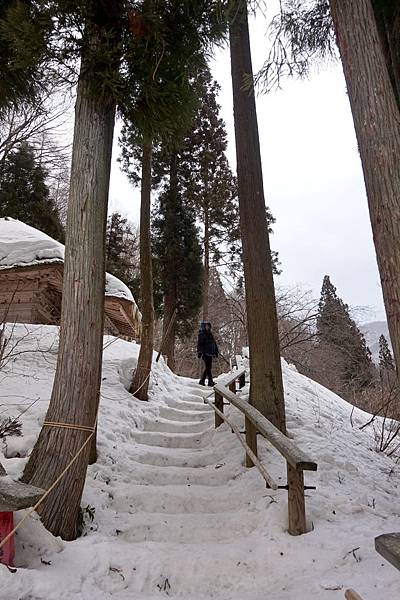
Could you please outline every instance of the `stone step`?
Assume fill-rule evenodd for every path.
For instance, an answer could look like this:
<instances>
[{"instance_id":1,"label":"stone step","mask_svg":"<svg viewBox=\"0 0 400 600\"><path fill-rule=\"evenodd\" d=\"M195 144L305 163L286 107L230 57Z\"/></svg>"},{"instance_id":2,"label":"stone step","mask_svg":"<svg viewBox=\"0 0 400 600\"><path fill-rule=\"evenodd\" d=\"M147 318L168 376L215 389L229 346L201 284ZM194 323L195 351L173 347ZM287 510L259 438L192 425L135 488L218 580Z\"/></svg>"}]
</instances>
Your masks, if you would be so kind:
<instances>
[{"instance_id":1,"label":"stone step","mask_svg":"<svg viewBox=\"0 0 400 600\"><path fill-rule=\"evenodd\" d=\"M215 452L207 450L202 451L198 450L194 452L187 449L165 448L156 448L149 450L145 445L139 445L132 456L132 459L139 463L151 465L168 467L173 466L182 468L189 467L203 467L218 464L223 457L223 452Z\"/></svg>"},{"instance_id":2,"label":"stone step","mask_svg":"<svg viewBox=\"0 0 400 600\"><path fill-rule=\"evenodd\" d=\"M202 544L210 542L217 543L229 541L234 542L238 537L242 538L250 535L258 526L262 518L258 512L249 513L227 512L228 513L176 514L139 513L130 516L128 529L121 526L120 538L130 543L153 542L184 544Z\"/></svg>"},{"instance_id":3,"label":"stone step","mask_svg":"<svg viewBox=\"0 0 400 600\"><path fill-rule=\"evenodd\" d=\"M210 421L208 424L201 421L176 421L160 417L153 420L149 420L145 421L144 428L145 431L161 432L166 433L202 433L213 428Z\"/></svg>"},{"instance_id":4,"label":"stone step","mask_svg":"<svg viewBox=\"0 0 400 600\"><path fill-rule=\"evenodd\" d=\"M168 406L161 406L159 410L159 416L168 419L178 421L198 421L205 422L209 421L212 422L213 416L213 411L211 411L207 405L204 405L204 411L182 410Z\"/></svg>"},{"instance_id":5,"label":"stone step","mask_svg":"<svg viewBox=\"0 0 400 600\"><path fill-rule=\"evenodd\" d=\"M231 484L215 487L199 485L195 486L169 485L162 486L158 485L145 486L134 482L130 482L115 489L113 493L114 497L112 504L113 509L119 514L124 513L129 505L129 514L138 512L178 514L221 513L244 509L251 510L258 498L249 498L246 486L236 483L234 492ZM265 488L260 484L259 496L265 493Z\"/></svg>"},{"instance_id":6,"label":"stone step","mask_svg":"<svg viewBox=\"0 0 400 600\"><path fill-rule=\"evenodd\" d=\"M212 430L202 433L168 433L144 431L136 430L132 432L132 436L139 444L143 444L153 446L172 448L189 448L193 450L203 448L209 445L215 432Z\"/></svg>"}]
</instances>

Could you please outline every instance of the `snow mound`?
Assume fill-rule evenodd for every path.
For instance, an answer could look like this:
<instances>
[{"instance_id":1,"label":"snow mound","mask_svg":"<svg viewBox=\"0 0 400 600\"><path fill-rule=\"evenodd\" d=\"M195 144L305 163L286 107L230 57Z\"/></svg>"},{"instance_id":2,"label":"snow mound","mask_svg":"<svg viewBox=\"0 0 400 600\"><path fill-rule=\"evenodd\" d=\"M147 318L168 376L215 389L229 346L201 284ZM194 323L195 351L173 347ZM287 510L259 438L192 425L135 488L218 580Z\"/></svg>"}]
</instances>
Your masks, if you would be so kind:
<instances>
[{"instance_id":1,"label":"snow mound","mask_svg":"<svg viewBox=\"0 0 400 600\"><path fill-rule=\"evenodd\" d=\"M60 263L64 263L64 256L65 246L41 231L30 226L18 220L7 217L0 219L0 270L18 267L27 267L41 264ZM113 275L106 273L106 288L105 295L121 298L125 299L133 303L135 302L131 292L125 284Z\"/></svg>"},{"instance_id":2,"label":"snow mound","mask_svg":"<svg viewBox=\"0 0 400 600\"><path fill-rule=\"evenodd\" d=\"M162 361L153 364L149 402L138 401L127 392L140 346L105 335L98 437L99 457L97 463L89 467L82 504L95 507L94 521L87 524L84 536L73 542L64 542L51 536L36 518L21 527L17 537L17 575L0 566L0 600L28 599L51 600L153 600L168 597L190 600L343 600L345 588L355 588L365 600L398 597L399 574L374 551L373 539L381 533L399 530L398 486L400 467L396 461L376 451L374 426L359 429L370 417L314 382L296 372L283 361L288 433L318 464L318 473L305 473L306 485L316 485L317 489L306 491L306 508L310 533L295 538L287 534L287 491L267 489L257 470L244 468L243 449L226 424L215 430L212 411L203 401L209 390L201 387L192 379L176 377ZM12 361L1 371L1 416L21 416L24 437L0 440L0 460L12 477L19 477L27 461L26 450L39 433L50 397L57 356L58 327L17 325L13 335L19 343ZM286 483L285 461L263 440L259 438L259 457L280 485ZM243 416L235 409L226 407L232 420L242 429ZM246 397L247 386L241 393Z\"/></svg>"}]
</instances>

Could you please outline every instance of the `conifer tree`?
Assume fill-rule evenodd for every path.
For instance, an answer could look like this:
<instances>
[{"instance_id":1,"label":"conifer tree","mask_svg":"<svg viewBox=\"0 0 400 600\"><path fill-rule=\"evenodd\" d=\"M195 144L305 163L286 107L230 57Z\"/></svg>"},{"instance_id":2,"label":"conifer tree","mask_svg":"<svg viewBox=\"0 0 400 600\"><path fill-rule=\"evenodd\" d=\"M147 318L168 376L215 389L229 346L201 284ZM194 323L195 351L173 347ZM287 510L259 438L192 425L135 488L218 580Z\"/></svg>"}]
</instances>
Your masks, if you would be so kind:
<instances>
[{"instance_id":1,"label":"conifer tree","mask_svg":"<svg viewBox=\"0 0 400 600\"><path fill-rule=\"evenodd\" d=\"M107 221L106 242L106 268L108 272L117 277L129 287L133 294L135 299L139 298L139 288L140 284L139 265L138 237L129 224L127 219L122 217L119 212L114 212L109 216Z\"/></svg>"},{"instance_id":2,"label":"conifer tree","mask_svg":"<svg viewBox=\"0 0 400 600\"><path fill-rule=\"evenodd\" d=\"M240 237L238 233L239 227L239 212L236 180L231 170L226 156L227 142L225 124L219 115L220 107L217 101L217 97L220 87L212 78L208 66L202 70L196 82L199 98L199 105L196 111L193 123L182 144L181 159L179 165L181 172L180 179L185 199L193 205L197 218L202 227L202 241L204 272L203 293L203 319L208 319L209 303L210 268L228 260L227 255L238 251Z\"/></svg>"},{"instance_id":3,"label":"conifer tree","mask_svg":"<svg viewBox=\"0 0 400 600\"><path fill-rule=\"evenodd\" d=\"M323 280L317 320L317 332L319 343L326 348L332 347L341 357L341 378L348 390L358 391L372 383L375 373L371 358L371 354L363 335L350 315L348 307L337 294L335 286L331 282L327 274Z\"/></svg>"},{"instance_id":4,"label":"conifer tree","mask_svg":"<svg viewBox=\"0 0 400 600\"><path fill-rule=\"evenodd\" d=\"M22 144L19 149L8 155L3 164L0 179L0 217L11 217L19 220L42 231L60 242L64 242L64 231L61 222L58 209L50 194L46 181L46 172L36 160L33 150L26 144Z\"/></svg>"},{"instance_id":5,"label":"conifer tree","mask_svg":"<svg viewBox=\"0 0 400 600\"><path fill-rule=\"evenodd\" d=\"M177 169L177 158L174 153L171 157L171 171L170 178L159 198L158 206L153 221L153 231L154 235L153 248L157 283L161 292L163 308L163 330L164 346L163 351L167 357L169 368L175 370L175 340L177 335L184 337L192 332L195 319L202 304L203 272L199 234L196 224L196 216L193 208L184 202L183 195L178 186Z\"/></svg>"},{"instance_id":6,"label":"conifer tree","mask_svg":"<svg viewBox=\"0 0 400 600\"><path fill-rule=\"evenodd\" d=\"M152 12L153 2L140 2L153 17L151 26L146 26L138 17L135 5L118 0L60 0L42 4L51 9L52 41L46 48L49 66L56 63L59 70L73 71L78 58L80 67L77 94L66 239L59 353L52 395L46 419L53 423L63 422L93 427L98 412L100 395L105 275L105 241L110 170L115 112L118 105L123 111L133 105L132 97L143 98L130 74L141 70L142 64L154 63L153 52L138 55L134 47L138 37L162 36L163 32L181 26L187 16L186 25L191 25L188 47L212 39L215 32L213 16L219 4L215 2L187 2L167 4L173 10L167 23ZM79 508L88 462L96 460L95 435L89 448L86 433L82 428L71 431L55 426L43 428L24 471L24 480L46 489L64 468L72 455L78 458L68 470L59 485L49 495L40 508L42 520L52 533L71 540L76 536ZM176 72L170 71L167 81L176 78ZM157 63L152 75L152 81L157 77ZM57 453L48 453L48 447L57 448ZM158 58L161 64L163 56L162 51Z\"/></svg>"},{"instance_id":7,"label":"conifer tree","mask_svg":"<svg viewBox=\"0 0 400 600\"><path fill-rule=\"evenodd\" d=\"M122 158L125 168L135 185L141 180L140 247L141 280L142 336L139 357L131 387L131 391L140 399L147 400L147 396L152 359L154 327L153 286L150 229L151 191L153 148L161 143L173 148L192 117L192 109L195 99L195 92L190 84L190 77L204 62L204 55L211 41L221 36L224 27L215 9L218 4L201 2L175 3L156 3L146 0L143 4L143 9L152 9L154 13L149 20L145 10L141 13L136 12L132 24L141 34L135 48L141 69L135 63L131 74L132 86L136 88L137 94L133 103L127 105L124 111L125 125L122 136ZM173 357L175 322L169 329L170 366L173 366ZM149 56L148 62L143 65L141 58L144 54ZM171 321L171 315L167 314L164 319L165 323ZM170 292L165 298L173 298Z\"/></svg>"},{"instance_id":8,"label":"conifer tree","mask_svg":"<svg viewBox=\"0 0 400 600\"><path fill-rule=\"evenodd\" d=\"M34 104L45 92L46 84L50 83L49 71L45 67L47 52L47 43L52 27L51 15L45 3L35 2L28 0L3 0L0 4L0 119L4 110L19 107L21 103Z\"/></svg>"},{"instance_id":9,"label":"conifer tree","mask_svg":"<svg viewBox=\"0 0 400 600\"><path fill-rule=\"evenodd\" d=\"M245 90L245 83L248 77L252 77L252 65L248 23L247 2L240 0L235 0L231 5L231 20L229 29L235 130L241 235L243 247L244 271L250 356L250 401L265 416L271 420L282 432L286 432L284 394L282 377L273 272L266 216L256 108L254 95ZM249 427L248 437L254 440L256 435L255 429Z\"/></svg>"},{"instance_id":10,"label":"conifer tree","mask_svg":"<svg viewBox=\"0 0 400 600\"><path fill-rule=\"evenodd\" d=\"M393 371L395 368L393 359L392 354L390 350L388 342L385 336L382 333L379 338L379 367L381 372L386 371Z\"/></svg>"},{"instance_id":11,"label":"conifer tree","mask_svg":"<svg viewBox=\"0 0 400 600\"><path fill-rule=\"evenodd\" d=\"M400 365L400 153L400 118L399 105L384 55L376 20L370 0L359 0L349 3L342 0L330 0L331 10L351 107L363 170L377 260L388 323L395 361L398 369Z\"/></svg>"}]
</instances>

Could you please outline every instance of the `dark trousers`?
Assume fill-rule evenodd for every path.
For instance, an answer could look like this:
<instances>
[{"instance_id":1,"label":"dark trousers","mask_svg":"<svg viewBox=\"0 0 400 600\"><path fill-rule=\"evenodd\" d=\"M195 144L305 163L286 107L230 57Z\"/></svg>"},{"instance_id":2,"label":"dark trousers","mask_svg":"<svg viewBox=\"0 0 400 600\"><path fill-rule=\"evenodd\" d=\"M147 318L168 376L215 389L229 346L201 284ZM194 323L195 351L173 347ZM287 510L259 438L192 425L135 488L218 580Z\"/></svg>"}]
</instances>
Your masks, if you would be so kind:
<instances>
[{"instance_id":1,"label":"dark trousers","mask_svg":"<svg viewBox=\"0 0 400 600\"><path fill-rule=\"evenodd\" d=\"M207 378L209 385L213 380L213 378L211 370L212 366L212 356L203 356L203 360L205 364L205 369L201 378L201 382L202 380L204 382Z\"/></svg>"}]
</instances>

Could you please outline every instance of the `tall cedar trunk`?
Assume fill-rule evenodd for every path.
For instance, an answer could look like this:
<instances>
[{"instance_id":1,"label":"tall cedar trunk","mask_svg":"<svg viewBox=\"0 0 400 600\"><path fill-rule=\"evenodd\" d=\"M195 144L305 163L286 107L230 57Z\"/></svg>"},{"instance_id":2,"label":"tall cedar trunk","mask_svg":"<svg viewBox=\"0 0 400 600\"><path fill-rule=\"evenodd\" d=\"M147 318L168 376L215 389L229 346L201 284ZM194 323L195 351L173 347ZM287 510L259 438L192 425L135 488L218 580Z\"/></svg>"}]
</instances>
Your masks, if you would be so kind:
<instances>
[{"instance_id":1,"label":"tall cedar trunk","mask_svg":"<svg viewBox=\"0 0 400 600\"><path fill-rule=\"evenodd\" d=\"M176 259L176 249L170 243L166 251L169 255L168 260L167 286L164 295L163 342L163 353L167 358L167 364L172 371L175 371L175 357L176 321L175 312L177 305L177 287L176 274L177 270ZM177 157L176 153L173 153L170 162L170 179L169 184L170 192L168 200L169 203L166 212L166 218L168 222L168 227L170 231L176 230L177 222L177 212L178 184Z\"/></svg>"},{"instance_id":2,"label":"tall cedar trunk","mask_svg":"<svg viewBox=\"0 0 400 600\"><path fill-rule=\"evenodd\" d=\"M151 217L151 170L152 148L151 144L143 145L141 192L140 233L140 283L142 304L141 308L142 316L142 324L141 343L137 366L130 391L140 400L148 400L148 388L152 362L154 339L154 316L152 262L150 221Z\"/></svg>"},{"instance_id":3,"label":"tall cedar trunk","mask_svg":"<svg viewBox=\"0 0 400 600\"><path fill-rule=\"evenodd\" d=\"M83 56L77 93L69 202L67 222L60 337L57 367L50 404L46 417L46 421L90 426L94 424L99 402L103 337L105 273L105 244L107 209L115 108L114 98L107 92L100 94L94 89L94 75L90 66ZM44 426L24 472L23 480L46 490L50 486L87 439L88 432ZM80 504L90 452L89 444L39 509L43 523L53 534L67 540L76 539ZM84 40L93 48L101 44L102 36L94 26Z\"/></svg>"},{"instance_id":4,"label":"tall cedar trunk","mask_svg":"<svg viewBox=\"0 0 400 600\"><path fill-rule=\"evenodd\" d=\"M209 244L210 246L209 233L209 217L208 208L206 207L204 211L204 242L203 246L204 254L204 264L203 287L203 310L202 312L204 321L208 320L209 306L209 297L210 263L209 259L210 251Z\"/></svg>"},{"instance_id":5,"label":"tall cedar trunk","mask_svg":"<svg viewBox=\"0 0 400 600\"><path fill-rule=\"evenodd\" d=\"M398 373L400 369L400 117L393 90L386 66L370 0L330 0L331 9L351 106L365 180L371 222L389 329Z\"/></svg>"},{"instance_id":6,"label":"tall cedar trunk","mask_svg":"<svg viewBox=\"0 0 400 600\"><path fill-rule=\"evenodd\" d=\"M387 34L388 46L390 55L391 69L391 73L396 101L400 111L400 9L396 8L394 15L395 22L389 23L387 16L385 19L385 26Z\"/></svg>"},{"instance_id":7,"label":"tall cedar trunk","mask_svg":"<svg viewBox=\"0 0 400 600\"><path fill-rule=\"evenodd\" d=\"M242 240L247 311L247 320L250 354L250 402L265 416L285 433L285 408L280 357L274 285L268 232L266 218L257 118L254 94L247 91L243 88L246 75L252 75L252 68L246 3L239 0L234 20L230 26L230 44L234 113L241 234Z\"/></svg>"},{"instance_id":8,"label":"tall cedar trunk","mask_svg":"<svg viewBox=\"0 0 400 600\"><path fill-rule=\"evenodd\" d=\"M177 301L177 294L176 281L171 281L167 290L164 296L164 307L163 330L163 336L164 342L163 353L167 358L168 367L173 371L175 371L175 356L176 322L175 312Z\"/></svg>"}]
</instances>

